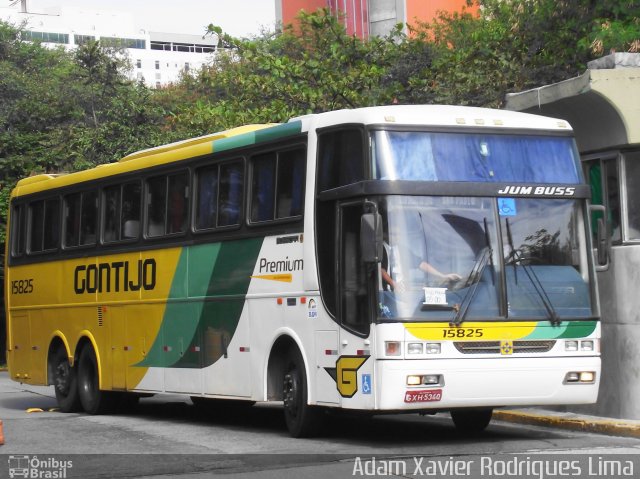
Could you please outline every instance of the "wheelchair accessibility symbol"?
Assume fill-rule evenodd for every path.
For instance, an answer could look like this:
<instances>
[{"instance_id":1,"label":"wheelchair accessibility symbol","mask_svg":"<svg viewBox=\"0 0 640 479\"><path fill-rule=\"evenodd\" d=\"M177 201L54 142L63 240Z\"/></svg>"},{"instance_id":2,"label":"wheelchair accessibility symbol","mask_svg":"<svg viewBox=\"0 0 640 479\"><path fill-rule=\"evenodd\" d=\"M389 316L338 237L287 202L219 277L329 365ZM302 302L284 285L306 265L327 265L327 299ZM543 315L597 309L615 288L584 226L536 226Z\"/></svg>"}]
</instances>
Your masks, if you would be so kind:
<instances>
[{"instance_id":1,"label":"wheelchair accessibility symbol","mask_svg":"<svg viewBox=\"0 0 640 479\"><path fill-rule=\"evenodd\" d=\"M363 374L362 377L362 394L371 394L371 375L369 374Z\"/></svg>"},{"instance_id":2,"label":"wheelchair accessibility symbol","mask_svg":"<svg viewBox=\"0 0 640 479\"><path fill-rule=\"evenodd\" d=\"M516 203L514 198L498 198L498 208L500 216L514 216L517 214L516 207Z\"/></svg>"}]
</instances>

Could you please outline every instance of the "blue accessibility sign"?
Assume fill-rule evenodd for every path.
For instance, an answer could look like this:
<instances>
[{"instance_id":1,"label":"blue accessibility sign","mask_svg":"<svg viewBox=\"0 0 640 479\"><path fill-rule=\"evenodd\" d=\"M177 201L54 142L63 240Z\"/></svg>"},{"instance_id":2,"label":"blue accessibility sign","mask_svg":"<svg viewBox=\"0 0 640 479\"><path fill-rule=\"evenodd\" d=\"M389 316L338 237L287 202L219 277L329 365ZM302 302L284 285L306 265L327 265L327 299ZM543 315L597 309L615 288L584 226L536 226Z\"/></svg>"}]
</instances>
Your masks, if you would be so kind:
<instances>
[{"instance_id":1,"label":"blue accessibility sign","mask_svg":"<svg viewBox=\"0 0 640 479\"><path fill-rule=\"evenodd\" d=\"M371 384L371 375L369 374L363 374L362 377L362 393L365 394L371 394L372 387Z\"/></svg>"}]
</instances>

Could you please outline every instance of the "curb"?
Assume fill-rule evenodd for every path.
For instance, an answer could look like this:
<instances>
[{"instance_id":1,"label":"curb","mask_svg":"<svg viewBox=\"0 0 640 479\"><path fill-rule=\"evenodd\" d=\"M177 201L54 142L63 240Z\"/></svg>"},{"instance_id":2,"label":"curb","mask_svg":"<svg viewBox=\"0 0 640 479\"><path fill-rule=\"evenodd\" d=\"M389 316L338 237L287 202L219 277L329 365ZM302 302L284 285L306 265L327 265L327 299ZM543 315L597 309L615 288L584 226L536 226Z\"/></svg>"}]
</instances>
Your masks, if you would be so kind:
<instances>
[{"instance_id":1,"label":"curb","mask_svg":"<svg viewBox=\"0 0 640 479\"><path fill-rule=\"evenodd\" d=\"M493 419L509 422L524 424L544 426L602 434L617 436L640 438L640 421L618 419L614 419L573 415L565 415L565 413L555 413L551 411L533 411L535 412L516 410L495 410L493 414Z\"/></svg>"}]
</instances>

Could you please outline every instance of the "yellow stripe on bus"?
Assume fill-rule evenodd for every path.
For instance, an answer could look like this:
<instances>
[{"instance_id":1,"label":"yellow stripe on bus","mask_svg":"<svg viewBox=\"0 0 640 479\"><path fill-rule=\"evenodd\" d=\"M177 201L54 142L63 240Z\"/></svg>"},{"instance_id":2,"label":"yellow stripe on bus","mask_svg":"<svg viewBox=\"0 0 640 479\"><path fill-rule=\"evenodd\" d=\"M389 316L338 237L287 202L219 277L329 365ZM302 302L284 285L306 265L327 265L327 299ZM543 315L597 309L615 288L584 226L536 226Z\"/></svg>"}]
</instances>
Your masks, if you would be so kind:
<instances>
[{"instance_id":1,"label":"yellow stripe on bus","mask_svg":"<svg viewBox=\"0 0 640 479\"><path fill-rule=\"evenodd\" d=\"M405 324L405 329L417 339L426 340L453 340L462 341L493 340L514 340L523 338L530 335L538 325L538 322L466 322L459 326L450 326L449 323L419 323Z\"/></svg>"},{"instance_id":2,"label":"yellow stripe on bus","mask_svg":"<svg viewBox=\"0 0 640 479\"><path fill-rule=\"evenodd\" d=\"M292 283L292 274L288 273L285 274L281 274L261 275L254 275L250 277L252 278L261 279L275 281Z\"/></svg>"}]
</instances>

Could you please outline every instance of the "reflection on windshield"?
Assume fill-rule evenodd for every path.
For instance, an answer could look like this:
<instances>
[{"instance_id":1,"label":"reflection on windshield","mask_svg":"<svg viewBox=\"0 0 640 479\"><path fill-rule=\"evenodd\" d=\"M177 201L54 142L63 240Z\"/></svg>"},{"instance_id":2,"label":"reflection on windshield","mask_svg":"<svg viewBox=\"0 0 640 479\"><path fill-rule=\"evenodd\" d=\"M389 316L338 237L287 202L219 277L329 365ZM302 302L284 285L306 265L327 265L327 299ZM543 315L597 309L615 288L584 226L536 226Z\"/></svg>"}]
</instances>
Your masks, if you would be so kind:
<instances>
[{"instance_id":1,"label":"reflection on windshield","mask_svg":"<svg viewBox=\"0 0 640 479\"><path fill-rule=\"evenodd\" d=\"M560 317L588 317L592 314L588 278L588 264L586 253L583 217L577 203L571 200L527 199L507 199L510 203L510 208L499 208L505 247L505 266L509 316L520 318L544 318L553 320L555 313Z\"/></svg>"},{"instance_id":2,"label":"reflection on windshield","mask_svg":"<svg viewBox=\"0 0 640 479\"><path fill-rule=\"evenodd\" d=\"M574 140L570 137L458 133L440 133L421 131L385 131L373 131L372 145L374 153L372 166L375 178L383 180L503 182L564 183L575 184L581 181L581 172Z\"/></svg>"},{"instance_id":3,"label":"reflection on windshield","mask_svg":"<svg viewBox=\"0 0 640 479\"><path fill-rule=\"evenodd\" d=\"M449 321L456 317L472 287L475 291L472 299L473 307L468 309L468 317L490 317L498 315L498 305L495 285L491 254L496 245L487 244L490 236L485 230L485 226L493 232L493 242L496 238L493 200L482 198L450 198L392 197L387 200L386 207L381 208L385 232L384 257L381 265L380 284L380 314L385 317L425 319L429 318Z\"/></svg>"},{"instance_id":4,"label":"reflection on windshield","mask_svg":"<svg viewBox=\"0 0 640 479\"><path fill-rule=\"evenodd\" d=\"M392 196L380 203L384 232L384 249L379 278L379 318L386 319L444 321L458 324L463 321L495 318L540 319L555 320L585 318L593 316L584 220L580 204L574 200L517 198L408 197Z\"/></svg>"}]
</instances>

